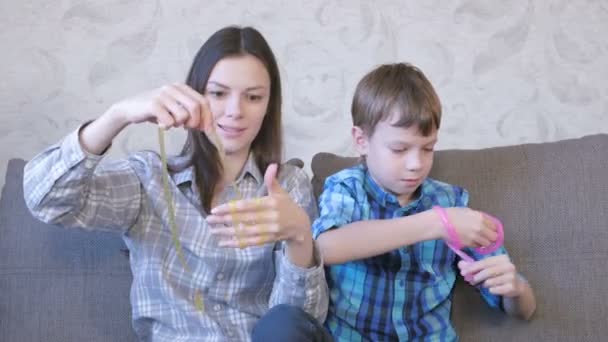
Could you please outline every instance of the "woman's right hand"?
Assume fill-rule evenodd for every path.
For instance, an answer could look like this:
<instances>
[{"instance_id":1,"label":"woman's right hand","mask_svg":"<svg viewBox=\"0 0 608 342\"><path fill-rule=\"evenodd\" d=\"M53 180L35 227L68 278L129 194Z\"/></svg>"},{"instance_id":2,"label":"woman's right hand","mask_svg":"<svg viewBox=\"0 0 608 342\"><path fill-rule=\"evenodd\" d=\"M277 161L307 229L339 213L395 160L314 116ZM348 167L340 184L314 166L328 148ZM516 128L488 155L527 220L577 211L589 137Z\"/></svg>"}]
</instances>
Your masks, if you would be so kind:
<instances>
[{"instance_id":1,"label":"woman's right hand","mask_svg":"<svg viewBox=\"0 0 608 342\"><path fill-rule=\"evenodd\" d=\"M208 133L213 127L213 117L207 101L204 96L185 84L172 84L138 95L120 101L111 106L104 114L84 127L79 134L80 143L83 149L90 153L101 155L108 148L116 135L129 124L145 122L157 123L161 128L180 127L200 130Z\"/></svg>"},{"instance_id":2,"label":"woman's right hand","mask_svg":"<svg viewBox=\"0 0 608 342\"><path fill-rule=\"evenodd\" d=\"M469 208L456 207L445 208L449 220L454 227L457 235L464 246L476 248L481 247L487 247L497 240L498 236L497 229L493 221L481 212L473 210ZM443 239L449 239L447 231L444 226L443 231Z\"/></svg>"},{"instance_id":3,"label":"woman's right hand","mask_svg":"<svg viewBox=\"0 0 608 342\"><path fill-rule=\"evenodd\" d=\"M184 127L204 131L211 126L213 119L207 101L204 96L185 84L171 84L153 90L149 92L125 99L113 105L111 109L124 123L128 124L146 122L157 123L161 128L178 127Z\"/></svg>"}]
</instances>

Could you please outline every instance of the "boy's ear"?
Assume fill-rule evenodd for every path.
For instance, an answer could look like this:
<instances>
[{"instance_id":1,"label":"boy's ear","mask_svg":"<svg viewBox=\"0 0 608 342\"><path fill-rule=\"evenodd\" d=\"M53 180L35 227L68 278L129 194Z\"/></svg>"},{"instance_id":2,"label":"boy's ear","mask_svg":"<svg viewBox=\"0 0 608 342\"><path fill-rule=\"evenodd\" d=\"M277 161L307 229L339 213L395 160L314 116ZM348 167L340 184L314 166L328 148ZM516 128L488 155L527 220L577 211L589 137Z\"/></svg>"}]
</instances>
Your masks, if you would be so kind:
<instances>
[{"instance_id":1,"label":"boy's ear","mask_svg":"<svg viewBox=\"0 0 608 342\"><path fill-rule=\"evenodd\" d=\"M364 156L368 154L369 146L369 139L367 134L361 127L357 126L352 126L351 133L355 147L360 156Z\"/></svg>"}]
</instances>

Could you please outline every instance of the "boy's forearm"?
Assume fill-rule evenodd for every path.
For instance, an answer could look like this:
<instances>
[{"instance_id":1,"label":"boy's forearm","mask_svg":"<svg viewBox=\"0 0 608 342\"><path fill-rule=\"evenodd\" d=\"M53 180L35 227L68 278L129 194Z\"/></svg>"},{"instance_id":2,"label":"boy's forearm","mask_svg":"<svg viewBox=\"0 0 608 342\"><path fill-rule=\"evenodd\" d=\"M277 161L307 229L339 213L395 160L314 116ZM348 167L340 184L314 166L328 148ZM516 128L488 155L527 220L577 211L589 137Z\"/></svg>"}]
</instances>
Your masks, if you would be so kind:
<instances>
[{"instance_id":1,"label":"boy's forearm","mask_svg":"<svg viewBox=\"0 0 608 342\"><path fill-rule=\"evenodd\" d=\"M423 241L443 238L443 227L435 212L427 211L419 214L394 219L361 221L348 224L337 229L333 229L323 233L316 239L326 265L337 264L376 256L394 250L403 246L411 245Z\"/></svg>"},{"instance_id":2,"label":"boy's forearm","mask_svg":"<svg viewBox=\"0 0 608 342\"><path fill-rule=\"evenodd\" d=\"M503 305L506 312L510 315L526 320L530 320L536 309L536 302L534 294L532 289L528 282L520 278L520 286L522 286L522 291L520 296L514 297L503 297Z\"/></svg>"}]
</instances>

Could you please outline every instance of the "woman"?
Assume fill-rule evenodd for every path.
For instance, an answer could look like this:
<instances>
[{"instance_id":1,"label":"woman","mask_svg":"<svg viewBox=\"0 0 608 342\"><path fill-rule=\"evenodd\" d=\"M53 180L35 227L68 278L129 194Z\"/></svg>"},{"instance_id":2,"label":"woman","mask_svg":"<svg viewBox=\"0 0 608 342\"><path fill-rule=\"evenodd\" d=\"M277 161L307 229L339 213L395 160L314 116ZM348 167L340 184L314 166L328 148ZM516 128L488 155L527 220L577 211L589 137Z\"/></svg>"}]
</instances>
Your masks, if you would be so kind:
<instances>
[{"instance_id":1,"label":"woman","mask_svg":"<svg viewBox=\"0 0 608 342\"><path fill-rule=\"evenodd\" d=\"M260 33L252 28L229 27L216 32L203 44L195 58L185 84L173 84L116 103L94 121L86 123L59 143L47 149L28 163L25 170L24 187L27 205L35 216L45 222L89 229L102 229L121 232L129 249L133 280L131 295L134 328L139 338L146 341L196 341L250 340L252 331L254 340L323 340L327 336L318 322L325 318L327 307L327 290L322 263L312 241L310 225L317 212L309 181L303 171L290 165L277 166L281 155L281 89L278 69L272 51ZM169 159L168 170L163 168L160 156L153 152L137 152L122 160L101 162L114 137L128 125L152 121L162 128L185 127L189 133L181 155ZM162 173L168 171L169 198L164 191ZM175 226L171 224L171 206L175 207Z\"/></svg>"}]
</instances>

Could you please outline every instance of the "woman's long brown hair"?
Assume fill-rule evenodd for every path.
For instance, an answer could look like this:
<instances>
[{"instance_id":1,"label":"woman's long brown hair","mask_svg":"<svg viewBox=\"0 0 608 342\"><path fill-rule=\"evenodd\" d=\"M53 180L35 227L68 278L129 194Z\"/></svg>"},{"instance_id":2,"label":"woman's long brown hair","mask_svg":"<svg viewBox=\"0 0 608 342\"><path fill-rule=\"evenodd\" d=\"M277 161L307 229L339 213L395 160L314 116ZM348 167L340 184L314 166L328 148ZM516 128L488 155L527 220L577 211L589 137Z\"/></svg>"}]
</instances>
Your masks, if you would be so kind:
<instances>
[{"instance_id":1,"label":"woman's long brown hair","mask_svg":"<svg viewBox=\"0 0 608 342\"><path fill-rule=\"evenodd\" d=\"M263 172L272 163L279 163L282 155L282 137L281 106L282 102L280 78L278 67L273 53L265 39L256 29L249 27L244 28L231 26L222 29L213 34L202 46L195 57L186 81L187 85L204 94L210 74L215 65L223 58L236 56L251 55L259 59L265 66L270 76L270 94L267 111L260 129L251 146L258 168ZM196 183L199 189L203 208L206 212L210 211L211 204L217 185L223 175L223 168L220 156L217 149L204 133L190 128L186 142L181 154L190 157L195 170Z\"/></svg>"}]
</instances>

